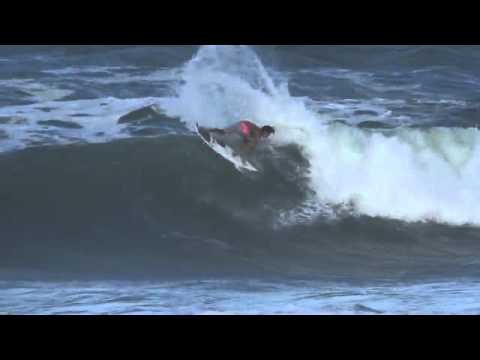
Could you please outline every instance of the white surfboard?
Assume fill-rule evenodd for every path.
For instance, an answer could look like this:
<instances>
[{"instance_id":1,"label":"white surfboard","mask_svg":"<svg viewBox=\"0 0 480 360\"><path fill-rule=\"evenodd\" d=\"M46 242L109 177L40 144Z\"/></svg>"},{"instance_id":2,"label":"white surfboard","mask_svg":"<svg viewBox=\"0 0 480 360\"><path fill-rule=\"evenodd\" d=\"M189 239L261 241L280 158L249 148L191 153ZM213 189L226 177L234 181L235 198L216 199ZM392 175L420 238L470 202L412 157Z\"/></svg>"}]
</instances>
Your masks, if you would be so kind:
<instances>
[{"instance_id":1,"label":"white surfboard","mask_svg":"<svg viewBox=\"0 0 480 360\"><path fill-rule=\"evenodd\" d=\"M199 136L206 145L207 145L217 153L230 162L234 165L236 169L240 171L245 170L256 172L258 171L251 163L243 159L239 156L234 153L233 149L225 145L223 146L217 143L213 137L211 136L209 141L202 135L200 131L200 127L196 123L196 131ZM205 131L209 131L206 128Z\"/></svg>"}]
</instances>

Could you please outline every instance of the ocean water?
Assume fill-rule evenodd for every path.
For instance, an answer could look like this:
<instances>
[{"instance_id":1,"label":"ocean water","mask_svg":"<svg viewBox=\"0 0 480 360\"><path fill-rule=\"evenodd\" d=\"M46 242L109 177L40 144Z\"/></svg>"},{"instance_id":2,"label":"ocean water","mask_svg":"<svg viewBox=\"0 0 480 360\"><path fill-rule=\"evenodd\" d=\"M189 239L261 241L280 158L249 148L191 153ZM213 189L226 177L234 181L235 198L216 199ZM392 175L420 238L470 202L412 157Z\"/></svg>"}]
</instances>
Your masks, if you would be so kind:
<instances>
[{"instance_id":1,"label":"ocean water","mask_svg":"<svg viewBox=\"0 0 480 360\"><path fill-rule=\"evenodd\" d=\"M76 46L0 46L0 314L475 314L479 313L480 237L480 146L479 46ZM241 173L204 145L194 132L194 124L223 128L243 118L276 128L276 135L260 145L251 160L260 173Z\"/></svg>"}]
</instances>

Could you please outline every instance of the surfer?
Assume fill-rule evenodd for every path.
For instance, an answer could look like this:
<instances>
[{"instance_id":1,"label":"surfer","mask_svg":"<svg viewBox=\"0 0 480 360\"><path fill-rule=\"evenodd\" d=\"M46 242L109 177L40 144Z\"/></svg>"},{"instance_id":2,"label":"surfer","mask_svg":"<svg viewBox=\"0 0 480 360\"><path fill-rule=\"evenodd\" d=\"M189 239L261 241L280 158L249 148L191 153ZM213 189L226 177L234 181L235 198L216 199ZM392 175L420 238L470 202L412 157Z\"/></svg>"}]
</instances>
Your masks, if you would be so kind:
<instances>
[{"instance_id":1,"label":"surfer","mask_svg":"<svg viewBox=\"0 0 480 360\"><path fill-rule=\"evenodd\" d=\"M260 139L267 138L271 135L275 133L275 129L271 126L266 126L260 127L255 124L251 122L246 120L242 120L224 129L210 129L210 133L217 133L221 135L225 135L234 134L241 136L243 140L243 148L248 151L253 151L256 147Z\"/></svg>"}]
</instances>

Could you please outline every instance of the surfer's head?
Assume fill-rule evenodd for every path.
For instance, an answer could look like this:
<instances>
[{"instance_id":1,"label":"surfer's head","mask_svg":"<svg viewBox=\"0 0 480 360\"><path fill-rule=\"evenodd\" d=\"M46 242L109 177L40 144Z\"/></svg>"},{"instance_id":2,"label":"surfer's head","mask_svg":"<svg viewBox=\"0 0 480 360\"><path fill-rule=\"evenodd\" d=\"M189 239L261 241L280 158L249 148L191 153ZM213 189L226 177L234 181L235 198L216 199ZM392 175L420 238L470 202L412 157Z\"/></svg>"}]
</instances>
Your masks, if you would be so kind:
<instances>
[{"instance_id":1,"label":"surfer's head","mask_svg":"<svg viewBox=\"0 0 480 360\"><path fill-rule=\"evenodd\" d=\"M275 133L275 129L273 127L269 126L263 126L261 129L261 136L265 138L266 138Z\"/></svg>"}]
</instances>

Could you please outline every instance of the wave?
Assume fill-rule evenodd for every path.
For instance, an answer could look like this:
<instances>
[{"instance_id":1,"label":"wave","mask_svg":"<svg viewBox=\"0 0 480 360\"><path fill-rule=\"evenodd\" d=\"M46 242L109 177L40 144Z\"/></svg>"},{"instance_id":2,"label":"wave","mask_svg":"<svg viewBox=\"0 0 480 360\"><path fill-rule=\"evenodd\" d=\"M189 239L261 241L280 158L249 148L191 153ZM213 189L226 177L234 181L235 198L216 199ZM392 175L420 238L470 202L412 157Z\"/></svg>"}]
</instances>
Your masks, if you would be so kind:
<instances>
[{"instance_id":1,"label":"wave","mask_svg":"<svg viewBox=\"0 0 480 360\"><path fill-rule=\"evenodd\" d=\"M477 129L446 128L436 127L425 129L397 128L390 131L374 131L337 124L330 125L335 119L326 114L319 114L309 108L307 99L290 96L286 79L272 77L251 48L243 46L205 46L200 49L194 58L185 65L181 74L183 82L177 89L176 97L161 100L159 104L169 116L180 118L190 128L197 122L206 126L223 127L242 118L248 118L260 124L272 124L278 129L273 144L278 147L290 144L298 145L310 165L307 171L310 187L318 204L350 205L358 214L410 221L433 221L458 225L469 224L480 225L479 187L476 180L480 161L478 146L480 139Z\"/></svg>"},{"instance_id":2,"label":"wave","mask_svg":"<svg viewBox=\"0 0 480 360\"><path fill-rule=\"evenodd\" d=\"M28 278L46 275L41 271L68 277L77 272L95 277L210 275L242 275L253 274L319 276L362 276L371 272L394 276L407 276L411 274L449 274L476 265L480 249L477 232L467 227L452 227L430 224L411 224L346 214L332 219L329 213L312 202L308 166L297 145L286 146L271 152L265 148L256 160L264 167L261 173L243 177L227 162L217 156L196 137L188 135L172 135L152 138L137 138L97 144L80 144L32 148L1 154L0 200L0 249L3 255L0 277L10 268L15 279L21 275L13 269L33 269L23 275Z\"/></svg>"},{"instance_id":3,"label":"wave","mask_svg":"<svg viewBox=\"0 0 480 360\"><path fill-rule=\"evenodd\" d=\"M5 81L14 87L41 97L41 102L3 107L0 112L0 150L8 151L37 146L106 142L133 137L175 136L188 133L178 123L178 119L191 131L197 122L204 126L225 127L242 118L249 118L260 125L271 124L278 130L271 142L272 147L258 156L269 156L278 161L283 158L282 149L292 147L300 150L297 169L305 180L301 185L309 189L298 204L298 211L285 210L276 220L280 223L296 224L293 219L313 221L319 216L338 217L338 209L346 209L353 215L387 218L411 222L430 221L455 225L480 225L479 187L476 181L480 160L478 148L479 140L478 130L465 124L447 127L433 126L435 119L425 126L412 126L412 120L406 126L399 117L387 110L385 100L373 99L368 107L352 100L314 102L311 98L293 96L290 92L288 75L265 67L253 48L246 46L202 46L193 58L180 67L151 73L152 81L162 81L171 88L165 96L124 99L110 97L76 100L55 97L65 95L56 88L30 82ZM132 79L148 80L148 75L116 74L98 81L107 82ZM477 109L462 103L454 118L474 118ZM338 119L341 113L357 120L350 122ZM257 183L238 184L247 191ZM338 70L333 75L350 76L349 72ZM283 166L288 168L292 162L288 159ZM62 68L58 74L73 70ZM270 178L272 188L277 180Z\"/></svg>"}]
</instances>

